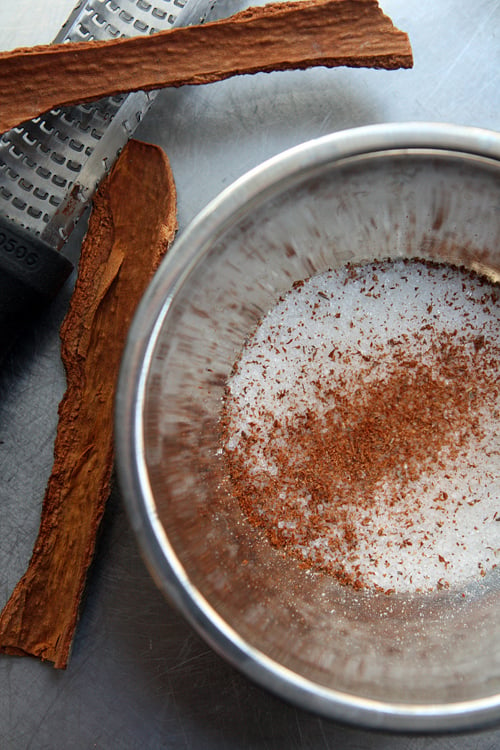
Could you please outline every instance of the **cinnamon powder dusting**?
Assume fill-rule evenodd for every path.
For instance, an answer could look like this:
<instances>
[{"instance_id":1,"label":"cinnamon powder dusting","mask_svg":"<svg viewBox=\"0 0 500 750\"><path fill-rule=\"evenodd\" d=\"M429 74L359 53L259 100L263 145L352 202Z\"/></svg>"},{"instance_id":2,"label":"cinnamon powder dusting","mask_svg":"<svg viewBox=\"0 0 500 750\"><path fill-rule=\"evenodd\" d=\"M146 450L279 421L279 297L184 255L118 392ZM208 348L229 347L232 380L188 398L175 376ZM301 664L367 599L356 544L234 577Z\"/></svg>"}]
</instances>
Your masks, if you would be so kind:
<instances>
[{"instance_id":1,"label":"cinnamon powder dusting","mask_svg":"<svg viewBox=\"0 0 500 750\"><path fill-rule=\"evenodd\" d=\"M459 585L494 568L500 548L498 389L499 320L498 287L466 270L416 261L398 261L343 268L296 284L263 321L245 347L228 382L223 418L224 446L233 492L251 523L264 531L271 543L310 567L333 575L342 583L384 591L425 591Z\"/></svg>"}]
</instances>

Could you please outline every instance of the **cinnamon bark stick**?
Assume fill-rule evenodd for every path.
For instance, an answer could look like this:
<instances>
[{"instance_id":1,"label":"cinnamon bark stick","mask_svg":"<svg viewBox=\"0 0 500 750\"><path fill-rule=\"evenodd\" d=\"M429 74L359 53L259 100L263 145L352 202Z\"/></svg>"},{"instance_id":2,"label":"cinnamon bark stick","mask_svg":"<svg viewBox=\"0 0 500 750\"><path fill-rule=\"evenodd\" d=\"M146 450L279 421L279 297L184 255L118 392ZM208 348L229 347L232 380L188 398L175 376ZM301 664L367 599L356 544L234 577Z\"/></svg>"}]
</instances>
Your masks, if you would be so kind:
<instances>
[{"instance_id":1,"label":"cinnamon bark stick","mask_svg":"<svg viewBox=\"0 0 500 750\"><path fill-rule=\"evenodd\" d=\"M160 260L174 237L176 226L176 194L172 174L162 149L131 140L123 152L110 176L103 182L95 198L87 235L83 244L78 277L68 313L61 329L62 355L67 374L67 389L60 406L53 467L44 499L39 533L28 569L16 587L0 616L0 652L13 654L30 654L52 662L58 668L66 667L88 568L94 552L96 534L109 492L113 458L113 405L116 380L127 331L135 308Z\"/></svg>"},{"instance_id":2,"label":"cinnamon bark stick","mask_svg":"<svg viewBox=\"0 0 500 750\"><path fill-rule=\"evenodd\" d=\"M376 0L298 0L274 3L240 12L229 18L208 24L168 30L148 37L41 46L0 53L0 133L54 107L89 101L124 92L211 83L236 75L324 66L372 67L390 69L412 67L412 52L407 34L397 29L379 7Z\"/></svg>"}]
</instances>

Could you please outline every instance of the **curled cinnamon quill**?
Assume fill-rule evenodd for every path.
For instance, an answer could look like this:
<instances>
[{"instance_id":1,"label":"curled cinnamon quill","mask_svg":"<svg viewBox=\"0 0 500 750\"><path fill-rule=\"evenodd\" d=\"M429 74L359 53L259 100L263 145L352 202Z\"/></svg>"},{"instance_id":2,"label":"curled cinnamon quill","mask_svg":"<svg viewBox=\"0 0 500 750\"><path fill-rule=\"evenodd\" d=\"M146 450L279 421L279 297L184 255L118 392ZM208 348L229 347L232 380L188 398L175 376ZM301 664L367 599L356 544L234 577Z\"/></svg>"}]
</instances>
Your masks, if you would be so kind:
<instances>
[{"instance_id":1,"label":"curled cinnamon quill","mask_svg":"<svg viewBox=\"0 0 500 750\"><path fill-rule=\"evenodd\" d=\"M113 405L116 380L126 336L134 310L159 262L173 239L176 228L176 194L172 174L166 156L160 148L130 140L109 176L102 184L95 198L87 235L83 244L78 276L69 311L61 329L62 356L67 375L67 389L60 406L53 467L45 495L39 532L28 568L16 587L0 616L0 652L22 655L33 655L52 662L60 669L66 666L77 621L80 601L95 545L96 534L109 492L113 460ZM128 198L133 195L133 208Z\"/></svg>"},{"instance_id":2,"label":"curled cinnamon quill","mask_svg":"<svg viewBox=\"0 0 500 750\"><path fill-rule=\"evenodd\" d=\"M153 35L124 39L41 46L0 53L0 133L55 107L80 103L123 92L210 83L236 75L324 66L370 67L390 69L413 67L412 53L407 34L397 29L379 7L376 0L295 0L251 8L226 19L202 25L176 28Z\"/></svg>"}]
</instances>

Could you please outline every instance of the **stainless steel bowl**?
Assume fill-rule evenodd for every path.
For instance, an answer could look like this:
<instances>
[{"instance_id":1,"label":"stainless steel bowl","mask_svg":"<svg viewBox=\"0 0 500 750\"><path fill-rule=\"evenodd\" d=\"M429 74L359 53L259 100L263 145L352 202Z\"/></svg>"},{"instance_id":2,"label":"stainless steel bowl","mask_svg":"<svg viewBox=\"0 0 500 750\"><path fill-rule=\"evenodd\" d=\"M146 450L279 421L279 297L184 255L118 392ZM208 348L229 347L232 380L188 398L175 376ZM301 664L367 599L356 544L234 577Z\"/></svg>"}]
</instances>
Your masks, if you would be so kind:
<instances>
[{"instance_id":1,"label":"stainless steel bowl","mask_svg":"<svg viewBox=\"0 0 500 750\"><path fill-rule=\"evenodd\" d=\"M340 264L386 257L426 257L464 265L498 275L500 271L500 134L474 129L421 123L377 126L342 132L303 144L254 169L210 203L181 236L159 270L139 308L130 333L118 389L116 425L118 470L130 517L150 569L159 586L214 649L251 678L286 699L325 716L365 726L396 730L453 730L483 726L500 719L500 585L496 572L469 586L465 597L455 591L387 596L342 587L333 580L303 570L271 548L247 523L236 502L221 489L223 470L219 447L219 418L225 381L249 332L294 280Z\"/></svg>"}]
</instances>

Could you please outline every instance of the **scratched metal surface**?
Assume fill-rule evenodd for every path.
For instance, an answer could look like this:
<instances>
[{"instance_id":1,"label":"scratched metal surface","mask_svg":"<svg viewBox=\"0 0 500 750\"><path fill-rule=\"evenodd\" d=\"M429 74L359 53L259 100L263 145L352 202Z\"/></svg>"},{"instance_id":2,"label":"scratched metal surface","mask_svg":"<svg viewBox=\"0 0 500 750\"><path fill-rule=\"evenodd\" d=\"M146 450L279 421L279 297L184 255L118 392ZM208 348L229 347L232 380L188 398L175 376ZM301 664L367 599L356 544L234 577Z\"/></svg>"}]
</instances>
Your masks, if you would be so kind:
<instances>
[{"instance_id":1,"label":"scratched metal surface","mask_svg":"<svg viewBox=\"0 0 500 750\"><path fill-rule=\"evenodd\" d=\"M500 746L500 728L467 735L413 737L376 734L327 722L287 705L246 680L208 648L163 599L144 568L126 518L119 493L115 489L107 511L69 668L63 674L32 659L0 657L0 748L196 748L224 750L314 748L343 748L350 750L492 750ZM435 120L500 129L500 0L381 0L381 5L411 37L416 61L414 71L317 70L243 78L203 87L162 92L135 136L161 144L169 154L178 185L180 230L209 200L246 170L289 145L339 129L382 121ZM0 606L4 603L27 564L36 532L45 483L50 470L58 403L65 385L59 358L58 329L70 295L69 284L50 311L16 348L0 376ZM72 8L73 0L19 0L0 4L0 50L51 40ZM70 252L76 256L84 229L81 225L71 242ZM218 0L221 14L238 5L234 0Z\"/></svg>"}]
</instances>

